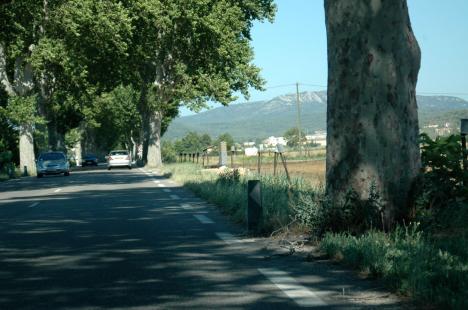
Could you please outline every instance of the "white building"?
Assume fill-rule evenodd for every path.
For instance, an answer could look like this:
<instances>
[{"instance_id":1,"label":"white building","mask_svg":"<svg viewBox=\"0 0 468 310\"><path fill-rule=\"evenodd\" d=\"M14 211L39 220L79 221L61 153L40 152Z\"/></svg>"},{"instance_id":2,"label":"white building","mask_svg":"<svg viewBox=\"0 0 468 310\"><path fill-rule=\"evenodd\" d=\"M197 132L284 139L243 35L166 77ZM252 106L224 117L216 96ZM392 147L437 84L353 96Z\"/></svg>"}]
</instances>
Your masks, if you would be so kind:
<instances>
[{"instance_id":1,"label":"white building","mask_svg":"<svg viewBox=\"0 0 468 310\"><path fill-rule=\"evenodd\" d=\"M312 143L317 144L321 146L326 146L326 137L327 135L325 131L315 131L314 134L310 135L306 135L305 137L308 143Z\"/></svg>"},{"instance_id":2,"label":"white building","mask_svg":"<svg viewBox=\"0 0 468 310\"><path fill-rule=\"evenodd\" d=\"M284 146L288 143L287 142L284 138L285 137L280 137L270 136L270 137L262 141L265 146L268 147L275 147L279 144Z\"/></svg>"},{"instance_id":3,"label":"white building","mask_svg":"<svg viewBox=\"0 0 468 310\"><path fill-rule=\"evenodd\" d=\"M244 151L246 156L257 156L258 154L258 149L255 147L246 147Z\"/></svg>"}]
</instances>

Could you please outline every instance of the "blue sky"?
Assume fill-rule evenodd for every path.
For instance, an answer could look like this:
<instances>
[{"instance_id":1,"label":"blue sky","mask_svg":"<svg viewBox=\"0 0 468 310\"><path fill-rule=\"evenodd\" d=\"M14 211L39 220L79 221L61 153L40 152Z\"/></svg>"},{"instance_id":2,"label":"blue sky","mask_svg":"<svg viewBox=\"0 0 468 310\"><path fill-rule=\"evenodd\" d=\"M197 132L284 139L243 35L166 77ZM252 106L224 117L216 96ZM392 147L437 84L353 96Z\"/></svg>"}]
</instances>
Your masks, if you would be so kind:
<instances>
[{"instance_id":1,"label":"blue sky","mask_svg":"<svg viewBox=\"0 0 468 310\"><path fill-rule=\"evenodd\" d=\"M301 85L299 90L324 90L327 83L327 63L326 36L324 16L323 0L276 0L278 10L274 23L256 23L252 31L252 44L255 54L254 63L262 69L262 76L267 82L267 87L272 87L263 92L252 90L249 101L270 99L277 95L295 92L295 86L275 87L276 86L300 83L322 86ZM430 94L434 93L451 94L468 100L468 0L462 0L408 0L410 15L414 32L422 50L422 63L419 75L417 90L419 94ZM192 114L184 108L182 115ZM245 102L245 98L239 98L238 102Z\"/></svg>"}]
</instances>

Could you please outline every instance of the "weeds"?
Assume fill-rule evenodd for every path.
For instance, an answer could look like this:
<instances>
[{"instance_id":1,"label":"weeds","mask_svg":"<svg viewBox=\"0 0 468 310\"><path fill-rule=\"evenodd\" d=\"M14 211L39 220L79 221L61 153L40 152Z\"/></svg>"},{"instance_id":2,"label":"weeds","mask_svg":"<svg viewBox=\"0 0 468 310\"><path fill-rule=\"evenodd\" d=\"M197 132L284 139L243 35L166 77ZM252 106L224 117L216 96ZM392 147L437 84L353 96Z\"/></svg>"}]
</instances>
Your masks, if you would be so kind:
<instances>
[{"instance_id":1,"label":"weeds","mask_svg":"<svg viewBox=\"0 0 468 310\"><path fill-rule=\"evenodd\" d=\"M293 179L290 185L284 176L276 177L267 175L247 174L241 175L240 170L225 170L218 174L212 171L203 170L197 165L186 163L184 164L170 164L165 166L167 171L173 174L175 180L184 184L196 194L213 203L219 205L224 212L229 215L238 223L245 223L245 217L247 206L247 182L251 179L260 179L262 188L263 215L260 225L259 233L266 234L285 226L295 220L305 228L309 229L309 222L313 220L315 209L309 209L304 201L317 201L323 194L323 189L310 187L309 183L299 178Z\"/></svg>"},{"instance_id":2,"label":"weeds","mask_svg":"<svg viewBox=\"0 0 468 310\"><path fill-rule=\"evenodd\" d=\"M359 237L344 233L335 234L327 233L322 240L320 247L328 255L351 267L375 277L382 277L390 287L405 294L409 294L422 303L432 303L440 307L445 306L455 309L462 309L467 307L468 277L468 263L466 259L442 249L420 230L417 224L413 224L408 227L399 227L389 235L379 231L369 231Z\"/></svg>"}]
</instances>

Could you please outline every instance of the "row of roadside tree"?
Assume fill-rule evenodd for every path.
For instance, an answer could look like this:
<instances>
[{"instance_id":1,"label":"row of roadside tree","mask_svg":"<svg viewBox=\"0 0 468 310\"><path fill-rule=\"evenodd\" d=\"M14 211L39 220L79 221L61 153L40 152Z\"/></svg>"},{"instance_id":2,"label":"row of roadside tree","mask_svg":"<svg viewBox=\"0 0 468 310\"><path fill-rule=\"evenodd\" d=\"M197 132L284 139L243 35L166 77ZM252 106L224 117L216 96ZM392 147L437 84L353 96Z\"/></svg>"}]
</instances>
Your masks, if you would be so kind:
<instances>
[{"instance_id":1,"label":"row of roadside tree","mask_svg":"<svg viewBox=\"0 0 468 310\"><path fill-rule=\"evenodd\" d=\"M227 104L236 99L235 93L247 96L250 88L261 89L264 83L257 67L252 64L253 56L250 31L254 21L272 20L275 12L273 1L234 1L136 0L110 1L77 0L41 1L26 0L1 2L0 12L0 151L11 151L15 160L31 174L35 173L35 157L38 152L49 150L63 150L68 145L73 147L79 161L84 148L91 150L100 149L105 150L118 145L134 150L136 145L143 145L143 160L150 166L161 165L160 138L182 105L196 111L204 107L209 100Z\"/></svg>"}]
</instances>

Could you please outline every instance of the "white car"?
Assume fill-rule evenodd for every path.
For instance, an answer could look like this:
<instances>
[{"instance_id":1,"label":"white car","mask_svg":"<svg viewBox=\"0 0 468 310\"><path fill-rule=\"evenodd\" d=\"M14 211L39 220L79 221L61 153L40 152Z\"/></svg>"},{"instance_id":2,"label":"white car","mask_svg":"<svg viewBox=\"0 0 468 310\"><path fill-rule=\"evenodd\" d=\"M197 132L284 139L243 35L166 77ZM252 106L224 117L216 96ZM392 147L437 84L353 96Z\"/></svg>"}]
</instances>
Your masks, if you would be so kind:
<instances>
[{"instance_id":1,"label":"white car","mask_svg":"<svg viewBox=\"0 0 468 310\"><path fill-rule=\"evenodd\" d=\"M128 167L128 169L132 169L132 160L130 155L128 151L124 150L112 150L107 157L107 166L108 170L109 170L114 167Z\"/></svg>"}]
</instances>

